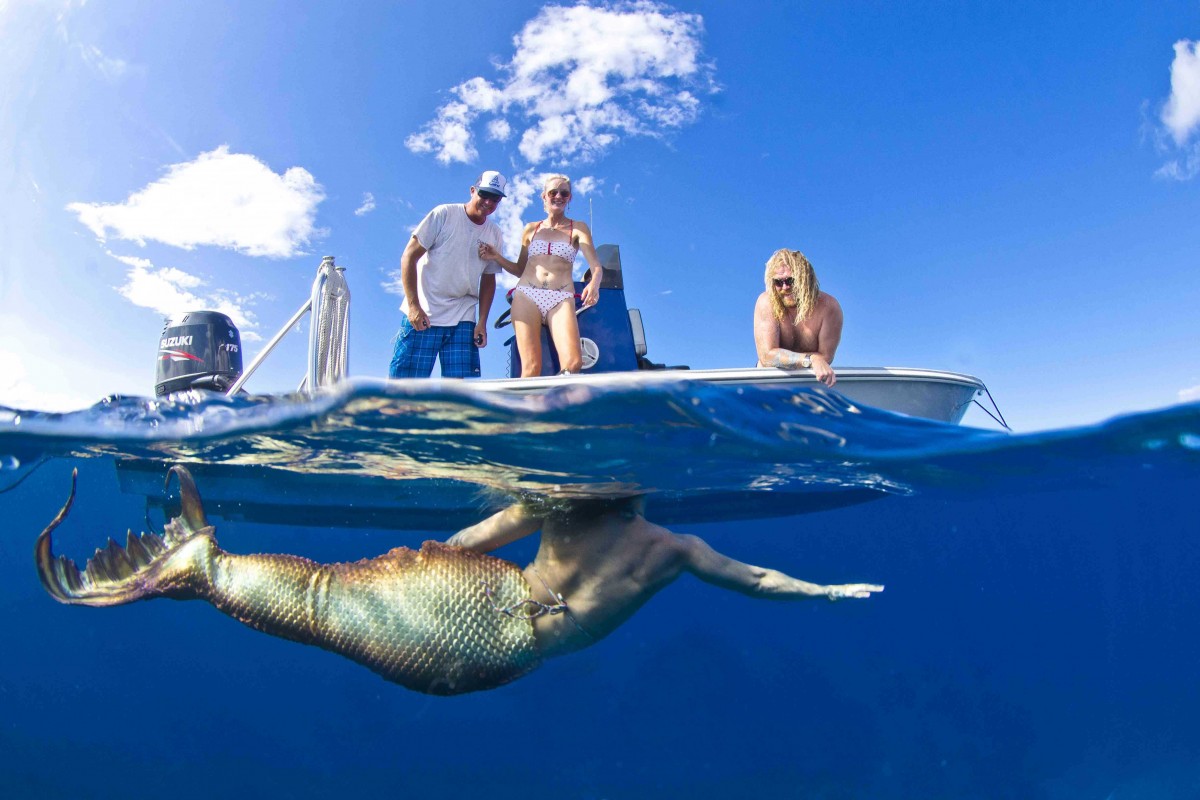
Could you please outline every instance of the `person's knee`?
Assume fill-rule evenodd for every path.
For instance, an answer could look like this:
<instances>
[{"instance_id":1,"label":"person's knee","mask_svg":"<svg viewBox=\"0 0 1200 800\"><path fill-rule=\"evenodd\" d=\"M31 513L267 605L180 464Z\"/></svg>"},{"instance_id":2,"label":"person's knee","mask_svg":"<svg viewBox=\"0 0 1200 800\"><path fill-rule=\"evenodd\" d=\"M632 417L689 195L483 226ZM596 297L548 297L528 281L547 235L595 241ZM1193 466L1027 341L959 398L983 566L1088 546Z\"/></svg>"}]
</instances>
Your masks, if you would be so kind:
<instances>
[{"instance_id":1,"label":"person's knee","mask_svg":"<svg viewBox=\"0 0 1200 800\"><path fill-rule=\"evenodd\" d=\"M521 377L537 377L541 375L542 371L542 364L540 355L536 356L532 356L528 358L522 357L521 368L522 373Z\"/></svg>"}]
</instances>

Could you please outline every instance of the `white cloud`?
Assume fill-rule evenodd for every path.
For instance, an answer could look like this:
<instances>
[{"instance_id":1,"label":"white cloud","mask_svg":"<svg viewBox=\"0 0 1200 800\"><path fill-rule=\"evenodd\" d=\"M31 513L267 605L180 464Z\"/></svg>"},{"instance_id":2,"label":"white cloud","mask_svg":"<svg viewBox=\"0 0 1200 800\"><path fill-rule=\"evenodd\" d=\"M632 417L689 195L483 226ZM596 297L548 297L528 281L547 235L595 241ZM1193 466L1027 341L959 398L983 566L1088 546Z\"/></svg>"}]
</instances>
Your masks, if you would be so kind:
<instances>
[{"instance_id":1,"label":"white cloud","mask_svg":"<svg viewBox=\"0 0 1200 800\"><path fill-rule=\"evenodd\" d=\"M572 180L572 190L575 195L586 195L598 192L600 186L604 183L603 179L598 179L590 175L588 175Z\"/></svg>"},{"instance_id":2,"label":"white cloud","mask_svg":"<svg viewBox=\"0 0 1200 800\"><path fill-rule=\"evenodd\" d=\"M16 409L33 409L60 413L89 407L97 399L81 392L71 391L48 390L39 388L31 381L24 361L19 353L0 350L0 406Z\"/></svg>"},{"instance_id":3,"label":"white cloud","mask_svg":"<svg viewBox=\"0 0 1200 800\"><path fill-rule=\"evenodd\" d=\"M512 132L511 126L505 119L499 118L490 121L487 126L489 140L498 141L506 141L511 138Z\"/></svg>"},{"instance_id":4,"label":"white cloud","mask_svg":"<svg viewBox=\"0 0 1200 800\"><path fill-rule=\"evenodd\" d=\"M51 3L43 4L55 14L55 31L60 41L76 52L85 64L109 83L115 83L131 72L132 68L124 59L108 56L97 46L80 41L72 32L69 23L70 17L86 4L86 0L68 0L59 3L56 10ZM5 4L0 2L0 16L2 18Z\"/></svg>"},{"instance_id":5,"label":"white cloud","mask_svg":"<svg viewBox=\"0 0 1200 800\"><path fill-rule=\"evenodd\" d=\"M474 115L465 103L453 102L439 108L437 118L426 125L422 132L411 135L405 140L405 144L412 152L421 153L436 152L438 160L444 163L458 162L469 163L479 154L471 143L471 134L468 126L473 119Z\"/></svg>"},{"instance_id":6,"label":"white cloud","mask_svg":"<svg viewBox=\"0 0 1200 800\"><path fill-rule=\"evenodd\" d=\"M355 215L359 216L363 216L372 211L377 207L373 193L367 192L363 196L363 201L359 208L354 211Z\"/></svg>"},{"instance_id":7,"label":"white cloud","mask_svg":"<svg viewBox=\"0 0 1200 800\"><path fill-rule=\"evenodd\" d=\"M313 227L317 206L324 198L323 189L305 169L293 166L280 176L252 155L232 153L223 145L188 162L168 166L165 176L131 195L121 204L73 203L67 206L102 242L111 236L144 245L147 239L190 250L201 244L223 247L250 255L283 258L297 255L318 231Z\"/></svg>"},{"instance_id":8,"label":"white cloud","mask_svg":"<svg viewBox=\"0 0 1200 800\"><path fill-rule=\"evenodd\" d=\"M1182 181L1189 180L1200 173L1200 142L1188 142L1200 127L1200 42L1181 40L1174 44L1175 56L1171 66L1171 95L1163 105L1160 115L1161 129L1154 131L1161 150L1169 151L1168 138L1178 151L1177 157L1163 165L1155 174L1159 177Z\"/></svg>"},{"instance_id":9,"label":"white cloud","mask_svg":"<svg viewBox=\"0 0 1200 800\"><path fill-rule=\"evenodd\" d=\"M109 82L115 82L123 77L130 70L127 62L121 59L106 56L99 48L91 45L75 44L75 49L79 52L85 63Z\"/></svg>"},{"instance_id":10,"label":"white cloud","mask_svg":"<svg viewBox=\"0 0 1200 800\"><path fill-rule=\"evenodd\" d=\"M1171 67L1171 82L1172 92L1163 109L1161 119L1178 146L1183 146L1194 131L1200 127L1200 42L1181 40L1174 44L1175 57Z\"/></svg>"},{"instance_id":11,"label":"white cloud","mask_svg":"<svg viewBox=\"0 0 1200 800\"><path fill-rule=\"evenodd\" d=\"M1200 385L1183 389L1178 392L1178 398L1180 402L1193 402L1200 401Z\"/></svg>"},{"instance_id":12,"label":"white cloud","mask_svg":"<svg viewBox=\"0 0 1200 800\"><path fill-rule=\"evenodd\" d=\"M703 19L698 15L678 12L665 5L647 0L600 5L546 6L513 38L515 55L498 69L503 75L494 83L477 76L451 89L455 99L440 107L435 118L405 142L416 153L433 153L443 163L472 161L477 155L470 128L482 114L494 117L487 124L488 138L506 141L516 125L521 131L518 150L530 164L584 162L597 158L624 136L660 137L697 119L702 103L693 91L716 92L711 66L702 56Z\"/></svg>"},{"instance_id":13,"label":"white cloud","mask_svg":"<svg viewBox=\"0 0 1200 800\"><path fill-rule=\"evenodd\" d=\"M256 331L258 325L256 317L250 309L256 299L253 295L246 297L223 291L196 294L207 284L202 278L172 267L155 267L149 259L108 254L129 267L124 284L114 288L133 305L153 310L164 316L187 310L211 310L226 314L238 328L243 341L260 341L262 337Z\"/></svg>"},{"instance_id":14,"label":"white cloud","mask_svg":"<svg viewBox=\"0 0 1200 800\"><path fill-rule=\"evenodd\" d=\"M399 268L395 268L385 273L385 280L380 284L386 293L392 294L398 296L403 297L405 293L401 279L401 272Z\"/></svg>"},{"instance_id":15,"label":"white cloud","mask_svg":"<svg viewBox=\"0 0 1200 800\"><path fill-rule=\"evenodd\" d=\"M1167 162L1155 172L1155 177L1184 181L1190 180L1200 173L1200 144L1196 144L1189 151L1181 154L1177 159Z\"/></svg>"}]
</instances>

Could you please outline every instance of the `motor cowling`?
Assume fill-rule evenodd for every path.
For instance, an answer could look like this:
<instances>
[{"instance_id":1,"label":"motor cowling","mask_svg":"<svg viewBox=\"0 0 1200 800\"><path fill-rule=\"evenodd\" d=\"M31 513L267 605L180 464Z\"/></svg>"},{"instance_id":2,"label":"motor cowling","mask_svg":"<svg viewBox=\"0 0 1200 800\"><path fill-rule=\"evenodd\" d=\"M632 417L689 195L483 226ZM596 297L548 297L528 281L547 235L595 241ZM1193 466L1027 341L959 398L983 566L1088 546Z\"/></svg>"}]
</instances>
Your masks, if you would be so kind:
<instances>
[{"instance_id":1,"label":"motor cowling","mask_svg":"<svg viewBox=\"0 0 1200 800\"><path fill-rule=\"evenodd\" d=\"M175 392L193 389L202 389L224 392L240 377L243 368L240 335L237 328L227 315L211 311L192 311L173 314L165 320L158 351L156 375L155 394L160 397Z\"/></svg>"}]
</instances>

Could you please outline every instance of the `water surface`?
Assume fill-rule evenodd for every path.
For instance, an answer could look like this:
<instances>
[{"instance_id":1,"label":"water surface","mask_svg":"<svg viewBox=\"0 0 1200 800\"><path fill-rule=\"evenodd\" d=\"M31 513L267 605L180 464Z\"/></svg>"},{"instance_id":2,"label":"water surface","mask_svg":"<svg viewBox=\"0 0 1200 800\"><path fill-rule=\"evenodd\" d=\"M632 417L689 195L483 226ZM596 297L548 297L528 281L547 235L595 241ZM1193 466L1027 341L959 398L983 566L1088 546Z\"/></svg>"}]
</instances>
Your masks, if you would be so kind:
<instances>
[{"instance_id":1,"label":"water surface","mask_svg":"<svg viewBox=\"0 0 1200 800\"><path fill-rule=\"evenodd\" d=\"M49 797L374 796L624 798L767 796L831 798L1191 798L1200 795L1200 649L1196 487L1200 485L1200 404L1126 417L1101 426L1019 436L940 425L856 406L833 392L670 385L647 391L567 390L531 400L473 393L469 385L357 383L314 401L115 400L86 412L61 416L0 409L0 607L0 724L0 793ZM160 600L107 610L60 606L43 593L32 566L32 540L65 500L71 468L80 469L77 505L56 539L57 550L80 560L111 535L158 526L174 500L160 488L167 465L190 464L225 548L347 560L445 535L501 506L515 490L579 496L646 491L650 519L699 535L734 557L821 582L876 581L888 585L883 595L862 602L769 603L682 578L608 639L495 692L435 699L406 691L335 655L254 633L203 604ZM499 553L522 563L533 554L528 540Z\"/></svg>"}]
</instances>

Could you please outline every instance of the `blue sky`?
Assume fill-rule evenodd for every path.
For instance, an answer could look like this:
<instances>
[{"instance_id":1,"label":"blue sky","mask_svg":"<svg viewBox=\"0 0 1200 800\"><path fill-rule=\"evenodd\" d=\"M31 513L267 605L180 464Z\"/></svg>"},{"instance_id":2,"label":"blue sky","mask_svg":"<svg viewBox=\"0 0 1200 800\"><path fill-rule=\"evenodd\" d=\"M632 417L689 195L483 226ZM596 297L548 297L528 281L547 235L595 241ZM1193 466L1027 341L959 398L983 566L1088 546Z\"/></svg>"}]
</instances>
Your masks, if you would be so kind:
<instances>
[{"instance_id":1,"label":"blue sky","mask_svg":"<svg viewBox=\"0 0 1200 800\"><path fill-rule=\"evenodd\" d=\"M180 306L217 308L235 316L251 357L303 302L321 255L334 254L353 291L350 363L354 375L383 377L399 318L396 273L404 241L429 207L463 200L480 169L500 169L526 189L503 203L501 221L510 232L542 210L528 189L542 172L563 170L577 180L573 215L586 219L590 200L597 240L621 245L629 305L642 309L652 359L697 368L753 365L751 316L765 261L779 247L803 249L845 310L846 328L835 366L912 366L968 372L984 379L1017 430L1065 427L1200 398L1200 2L994 3L538 3L68 2L0 2L0 405L54 410L83 407L110 393L152 395L156 344L165 313ZM294 333L248 385L257 392L291 390L300 382L306 338ZM503 377L502 331L484 352L484 377Z\"/></svg>"}]
</instances>

